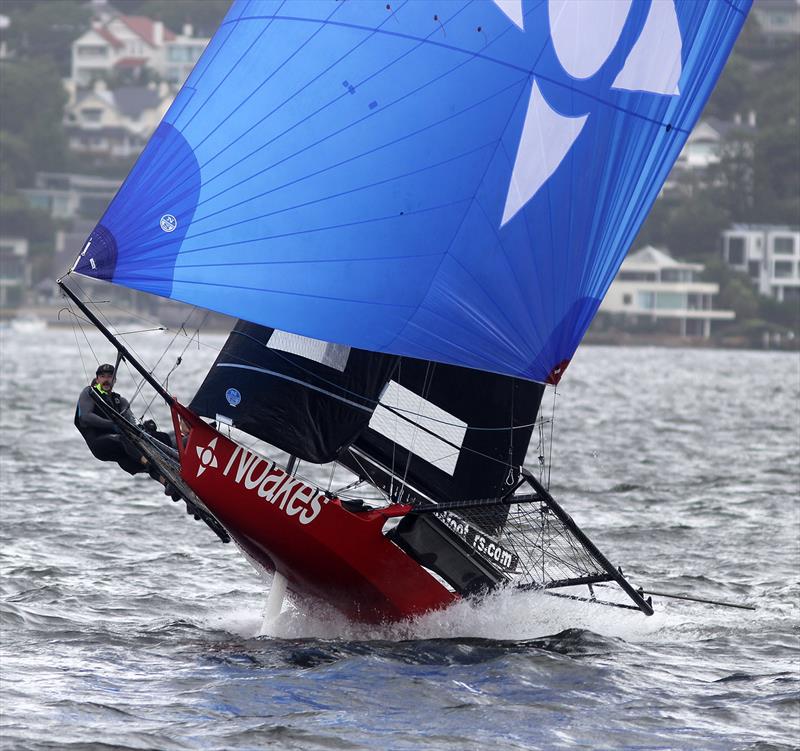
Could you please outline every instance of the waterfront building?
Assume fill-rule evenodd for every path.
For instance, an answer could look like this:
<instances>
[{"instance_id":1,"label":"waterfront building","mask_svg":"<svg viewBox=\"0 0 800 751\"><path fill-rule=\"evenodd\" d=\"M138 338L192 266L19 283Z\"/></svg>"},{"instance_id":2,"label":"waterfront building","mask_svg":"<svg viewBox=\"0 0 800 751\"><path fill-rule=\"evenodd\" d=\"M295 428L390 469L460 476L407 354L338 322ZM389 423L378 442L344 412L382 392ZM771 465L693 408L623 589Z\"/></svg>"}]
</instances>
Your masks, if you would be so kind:
<instances>
[{"instance_id":1,"label":"waterfront building","mask_svg":"<svg viewBox=\"0 0 800 751\"><path fill-rule=\"evenodd\" d=\"M110 89L103 80L97 80L90 89L79 89L68 87L70 98L65 109L65 130L70 150L79 154L96 158L127 159L138 155L166 112L173 99L173 93L166 83L142 86L126 86Z\"/></svg>"},{"instance_id":2,"label":"waterfront building","mask_svg":"<svg viewBox=\"0 0 800 751\"><path fill-rule=\"evenodd\" d=\"M91 28L73 42L71 50L71 79L77 87L88 87L98 79L110 80L116 76L126 75L132 78L141 77L145 69L155 72L159 78L176 85L181 85L209 42L208 38L194 37L192 25L184 25L181 35L174 33L161 22L142 16L131 16L112 14L94 21Z\"/></svg>"},{"instance_id":3,"label":"waterfront building","mask_svg":"<svg viewBox=\"0 0 800 751\"><path fill-rule=\"evenodd\" d=\"M732 310L713 310L713 296L720 291L716 283L698 281L697 277L704 269L703 265L678 261L662 250L648 246L628 256L623 263L600 308L600 312L620 321L624 326L644 324L653 329L686 337L693 336L708 338L711 333L711 321L731 320L736 316Z\"/></svg>"},{"instance_id":4,"label":"waterfront building","mask_svg":"<svg viewBox=\"0 0 800 751\"><path fill-rule=\"evenodd\" d=\"M35 175L33 187L19 191L32 207L45 210L55 219L74 219L78 217L95 218L102 214L119 187L119 180L88 175L42 172Z\"/></svg>"},{"instance_id":5,"label":"waterfront building","mask_svg":"<svg viewBox=\"0 0 800 751\"><path fill-rule=\"evenodd\" d=\"M760 293L778 300L800 303L800 228L783 225L757 225L737 224L722 233L722 251L725 262L732 268L747 274Z\"/></svg>"}]
</instances>

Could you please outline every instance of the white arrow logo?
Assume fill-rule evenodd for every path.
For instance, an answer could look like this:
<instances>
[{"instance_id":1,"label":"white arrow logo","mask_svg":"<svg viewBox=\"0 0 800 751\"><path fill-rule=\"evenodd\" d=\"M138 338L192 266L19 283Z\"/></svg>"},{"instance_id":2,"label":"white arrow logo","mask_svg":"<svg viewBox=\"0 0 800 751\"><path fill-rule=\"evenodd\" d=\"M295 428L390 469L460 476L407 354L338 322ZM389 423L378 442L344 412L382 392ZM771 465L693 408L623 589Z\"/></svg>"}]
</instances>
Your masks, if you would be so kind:
<instances>
[{"instance_id":1,"label":"white arrow logo","mask_svg":"<svg viewBox=\"0 0 800 751\"><path fill-rule=\"evenodd\" d=\"M568 117L555 111L548 103L534 79L507 195L501 225L505 224L527 204L557 169L578 138L590 113L575 117ZM548 11L553 45L558 59L566 73L574 80L586 79L597 73L605 63L617 43L632 5L632 0L548 0ZM652 0L642 31L629 53L623 68L613 83L612 88L674 96L679 95L682 43L674 0ZM525 31L522 0L494 0L495 4L520 30Z\"/></svg>"},{"instance_id":2,"label":"white arrow logo","mask_svg":"<svg viewBox=\"0 0 800 751\"><path fill-rule=\"evenodd\" d=\"M197 477L199 477L208 467L217 468L218 464L214 451L218 439L216 437L205 447L196 446L196 449L200 464L197 471Z\"/></svg>"}]
</instances>

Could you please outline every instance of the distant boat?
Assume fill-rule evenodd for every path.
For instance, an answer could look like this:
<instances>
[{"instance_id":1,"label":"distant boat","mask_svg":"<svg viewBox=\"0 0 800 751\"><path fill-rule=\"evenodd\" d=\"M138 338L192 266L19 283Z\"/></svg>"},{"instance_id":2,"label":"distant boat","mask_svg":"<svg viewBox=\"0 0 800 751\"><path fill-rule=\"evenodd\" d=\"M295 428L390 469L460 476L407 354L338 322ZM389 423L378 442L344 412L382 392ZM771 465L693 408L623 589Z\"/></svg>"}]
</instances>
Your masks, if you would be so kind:
<instances>
[{"instance_id":1,"label":"distant boat","mask_svg":"<svg viewBox=\"0 0 800 751\"><path fill-rule=\"evenodd\" d=\"M532 436L544 442L545 426L537 417L546 387L557 385L712 90L749 9L750 1L698 2L599 0L366 2L236 1L126 181L79 253L71 271L237 317L239 321L191 404L179 404L63 281L64 290L170 406L178 440L175 451L110 413L126 436L148 454L191 512L273 577L273 612L285 590L330 602L350 617L367 621L398 620L504 587L595 596L594 584L617 583L630 600L624 605L651 615L652 607L561 508L540 476L523 466ZM226 434L232 426L289 453L286 463L269 459ZM329 484L313 483L299 475L298 462L325 465ZM333 481L340 466L356 479L344 486Z\"/></svg>"},{"instance_id":2,"label":"distant boat","mask_svg":"<svg viewBox=\"0 0 800 751\"><path fill-rule=\"evenodd\" d=\"M46 327L46 321L34 315L25 314L11 319L9 323L9 328L15 332L26 334L31 334L43 331Z\"/></svg>"}]
</instances>

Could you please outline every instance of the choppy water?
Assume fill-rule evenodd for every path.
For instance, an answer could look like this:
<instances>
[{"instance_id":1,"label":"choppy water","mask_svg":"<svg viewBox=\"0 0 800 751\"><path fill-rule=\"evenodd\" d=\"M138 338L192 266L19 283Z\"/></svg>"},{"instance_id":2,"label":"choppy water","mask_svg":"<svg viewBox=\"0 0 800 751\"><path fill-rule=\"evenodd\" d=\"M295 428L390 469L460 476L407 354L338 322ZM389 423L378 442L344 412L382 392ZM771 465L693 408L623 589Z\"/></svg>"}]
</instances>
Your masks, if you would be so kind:
<instances>
[{"instance_id":1,"label":"choppy water","mask_svg":"<svg viewBox=\"0 0 800 751\"><path fill-rule=\"evenodd\" d=\"M34 336L3 331L1 346L2 635L0 748L17 749L479 749L791 749L800 744L800 641L798 635L800 552L800 384L797 355L751 352L583 347L559 389L552 480L554 493L611 559L622 564L636 584L756 604L756 613L659 599L653 618L535 595L502 595L478 607L462 604L412 623L377 629L354 625L323 611L285 611L269 636L258 636L265 586L238 554L168 501L152 481L94 462L71 423L75 399L85 380L71 332L48 331ZM186 400L215 352L202 348L172 376L171 388ZM133 340L152 361L167 338ZM92 339L99 360L112 360L109 348ZM121 379L118 390L131 395L132 382Z\"/></svg>"}]
</instances>

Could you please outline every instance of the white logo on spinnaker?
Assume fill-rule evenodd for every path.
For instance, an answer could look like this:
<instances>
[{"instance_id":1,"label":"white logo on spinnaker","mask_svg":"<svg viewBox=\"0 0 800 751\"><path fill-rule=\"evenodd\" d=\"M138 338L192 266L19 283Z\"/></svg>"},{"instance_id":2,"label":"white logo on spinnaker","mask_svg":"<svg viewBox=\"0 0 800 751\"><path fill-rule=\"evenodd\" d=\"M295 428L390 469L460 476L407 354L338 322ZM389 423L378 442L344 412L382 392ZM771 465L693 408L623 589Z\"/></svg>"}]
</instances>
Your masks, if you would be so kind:
<instances>
[{"instance_id":1,"label":"white logo on spinnaker","mask_svg":"<svg viewBox=\"0 0 800 751\"><path fill-rule=\"evenodd\" d=\"M171 214L166 214L161 217L160 222L160 226L163 231L168 233L172 232L176 229L177 225L177 220L175 216Z\"/></svg>"},{"instance_id":2,"label":"white logo on spinnaker","mask_svg":"<svg viewBox=\"0 0 800 751\"><path fill-rule=\"evenodd\" d=\"M550 106L534 79L507 194L501 225L505 224L531 200L556 170L572 148L591 113L570 117L558 113ZM620 37L633 0L548 0L551 39L558 59L565 72L574 79L586 79L597 73L608 60ZM682 70L682 42L674 0L652 0L642 31L629 52L623 67L610 88L673 96L680 95L679 81ZM494 0L495 4L521 31L525 30L522 0Z\"/></svg>"},{"instance_id":3,"label":"white logo on spinnaker","mask_svg":"<svg viewBox=\"0 0 800 751\"><path fill-rule=\"evenodd\" d=\"M218 439L216 437L209 442L208 446L204 447L197 446L196 449L200 464L197 471L197 477L199 477L208 467L217 468L218 464L214 451Z\"/></svg>"}]
</instances>

